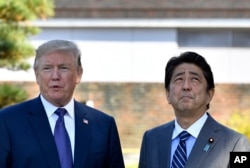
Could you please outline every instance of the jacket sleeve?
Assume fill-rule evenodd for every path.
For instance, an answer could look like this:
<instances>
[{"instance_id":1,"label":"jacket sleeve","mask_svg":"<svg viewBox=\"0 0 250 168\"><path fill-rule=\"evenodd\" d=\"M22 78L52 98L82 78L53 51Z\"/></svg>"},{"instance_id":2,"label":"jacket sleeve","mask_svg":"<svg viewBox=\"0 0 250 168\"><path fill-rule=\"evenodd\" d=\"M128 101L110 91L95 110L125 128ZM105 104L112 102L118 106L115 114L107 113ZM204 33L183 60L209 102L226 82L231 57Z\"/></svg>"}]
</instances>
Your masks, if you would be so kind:
<instances>
[{"instance_id":1,"label":"jacket sleeve","mask_svg":"<svg viewBox=\"0 0 250 168\"><path fill-rule=\"evenodd\" d=\"M145 157L146 153L145 155L146 151L146 136L147 132L145 132L143 136L141 147L140 151L139 164L139 168L146 168L146 164L145 161L146 163Z\"/></svg>"},{"instance_id":2,"label":"jacket sleeve","mask_svg":"<svg viewBox=\"0 0 250 168\"><path fill-rule=\"evenodd\" d=\"M114 119L112 118L111 124L110 137L110 151L109 155L110 159L109 158L110 162L109 167L112 168L123 168L125 167L122 152L121 147L120 140L116 124Z\"/></svg>"},{"instance_id":3,"label":"jacket sleeve","mask_svg":"<svg viewBox=\"0 0 250 168\"><path fill-rule=\"evenodd\" d=\"M0 166L1 168L5 168L9 167L11 162L10 161L10 141L7 129L6 124L4 120L3 115L0 114Z\"/></svg>"}]
</instances>

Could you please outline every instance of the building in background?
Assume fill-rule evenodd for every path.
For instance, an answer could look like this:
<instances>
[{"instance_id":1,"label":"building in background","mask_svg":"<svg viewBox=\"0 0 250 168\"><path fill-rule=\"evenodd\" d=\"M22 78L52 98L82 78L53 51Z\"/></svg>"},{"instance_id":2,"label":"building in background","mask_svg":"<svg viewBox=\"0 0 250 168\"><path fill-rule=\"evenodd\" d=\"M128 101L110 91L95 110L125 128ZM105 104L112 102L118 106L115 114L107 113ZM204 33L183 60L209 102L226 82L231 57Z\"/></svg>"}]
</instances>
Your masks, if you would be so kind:
<instances>
[{"instance_id":1,"label":"building in background","mask_svg":"<svg viewBox=\"0 0 250 168\"><path fill-rule=\"evenodd\" d=\"M227 119L233 111L250 110L250 98L249 93L250 73L250 3L245 0L209 0L154 0L150 1L140 0L113 0L109 1L87 0L56 0L55 17L46 21L38 20L33 23L43 29L39 35L30 38L35 47L48 40L57 39L65 39L75 41L81 49L84 72L82 80L86 83L80 85L76 94L83 101L91 100L96 107L114 116L117 121L123 147L139 147L142 134L147 129L153 126L158 125L174 117L171 110L166 101L163 84L165 66L169 58L182 52L189 50L197 52L205 57L210 64L215 75L216 89L216 95L210 107L215 116L223 120ZM5 70L0 70L1 76L1 81L13 81L26 82L23 86L32 91L31 96L38 95L34 85L35 77L32 69L27 72L13 72Z\"/></svg>"},{"instance_id":2,"label":"building in background","mask_svg":"<svg viewBox=\"0 0 250 168\"><path fill-rule=\"evenodd\" d=\"M36 25L42 28L42 32L38 35L31 38L35 46L40 44L45 41L53 39L68 39L77 42L82 51L83 59L83 63L85 71L83 80L90 82L162 82L164 66L169 58L183 51L190 50L195 51L207 58L208 62L210 62L215 74L215 81L218 83L250 83L250 78L246 78L242 71L250 71L248 64L250 60L249 54L250 40L250 3L243 0L228 0L226 4L223 0L188 0L160 0L148 1L140 0L136 1L124 0L105 1L85 0L56 0L55 9L55 17L49 20L35 22ZM20 80L34 81L33 71L27 73L21 72L12 74L4 73L3 80L15 80L17 76L23 76Z\"/></svg>"}]
</instances>

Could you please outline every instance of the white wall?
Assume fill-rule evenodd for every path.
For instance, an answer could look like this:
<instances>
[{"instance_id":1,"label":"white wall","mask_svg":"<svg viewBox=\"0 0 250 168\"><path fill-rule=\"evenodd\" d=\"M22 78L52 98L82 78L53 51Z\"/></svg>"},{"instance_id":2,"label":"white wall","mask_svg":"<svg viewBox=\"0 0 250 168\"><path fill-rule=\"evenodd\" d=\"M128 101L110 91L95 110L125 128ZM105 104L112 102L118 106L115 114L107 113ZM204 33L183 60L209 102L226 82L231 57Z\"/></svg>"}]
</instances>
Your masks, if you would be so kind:
<instances>
[{"instance_id":1,"label":"white wall","mask_svg":"<svg viewBox=\"0 0 250 168\"><path fill-rule=\"evenodd\" d=\"M212 48L192 47L186 48L182 47L178 47L177 36L177 32L178 26L163 24L163 22L148 22L149 24L137 22L132 25L128 25L126 21L120 23L112 22L103 26L103 23L98 25L80 25L75 22L62 25L58 24L51 24L54 26L46 26L42 27L42 32L38 35L30 39L35 47L48 40L55 39L64 39L76 41L82 52L82 61L84 70L83 81L94 82L163 82L164 78L164 68L169 58L187 50L191 50L197 52L205 57L210 64L214 73L216 83L250 83L250 77L248 74L250 67L248 64L250 60L250 49L246 48ZM32 69L26 72L13 72L2 69L0 71L1 76L0 81L36 81ZM31 58L29 63L33 63L34 58Z\"/></svg>"}]
</instances>

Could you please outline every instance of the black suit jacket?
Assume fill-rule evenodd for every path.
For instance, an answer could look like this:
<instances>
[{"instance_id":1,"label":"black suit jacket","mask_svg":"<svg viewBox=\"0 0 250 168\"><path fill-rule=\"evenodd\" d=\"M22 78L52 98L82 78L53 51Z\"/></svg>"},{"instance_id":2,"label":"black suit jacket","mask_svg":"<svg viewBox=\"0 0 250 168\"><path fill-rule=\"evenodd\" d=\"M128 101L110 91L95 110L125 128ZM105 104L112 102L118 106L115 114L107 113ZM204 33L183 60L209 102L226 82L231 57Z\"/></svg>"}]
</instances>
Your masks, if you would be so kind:
<instances>
[{"instance_id":1,"label":"black suit jacket","mask_svg":"<svg viewBox=\"0 0 250 168\"><path fill-rule=\"evenodd\" d=\"M0 167L3 168L11 167L18 168L60 168L60 164L54 139L46 113L39 97L13 106L0 110ZM74 168L124 168L124 164L119 137L116 125L113 117L107 115L93 108L84 105L75 101L74 103L75 109L75 140L74 163Z\"/></svg>"}]
</instances>

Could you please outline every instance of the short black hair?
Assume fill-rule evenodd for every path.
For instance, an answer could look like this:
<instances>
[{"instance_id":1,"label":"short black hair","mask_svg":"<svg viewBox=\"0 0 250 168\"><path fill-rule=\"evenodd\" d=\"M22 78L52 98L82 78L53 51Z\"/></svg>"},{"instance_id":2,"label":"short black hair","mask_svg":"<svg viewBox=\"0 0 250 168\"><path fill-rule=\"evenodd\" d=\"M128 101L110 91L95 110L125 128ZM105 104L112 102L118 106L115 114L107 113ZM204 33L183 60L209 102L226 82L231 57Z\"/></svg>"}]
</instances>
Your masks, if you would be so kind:
<instances>
[{"instance_id":1,"label":"short black hair","mask_svg":"<svg viewBox=\"0 0 250 168\"><path fill-rule=\"evenodd\" d=\"M165 87L166 91L169 91L169 86L173 73L174 69L179 65L183 63L190 63L195 65L199 67L202 71L205 78L207 82L207 91L209 91L211 89L215 88L214 80L212 71L210 66L205 59L205 58L194 52L189 51L182 53L178 56L172 57L168 62L165 69ZM209 109L209 105L208 103L208 107Z\"/></svg>"}]
</instances>

